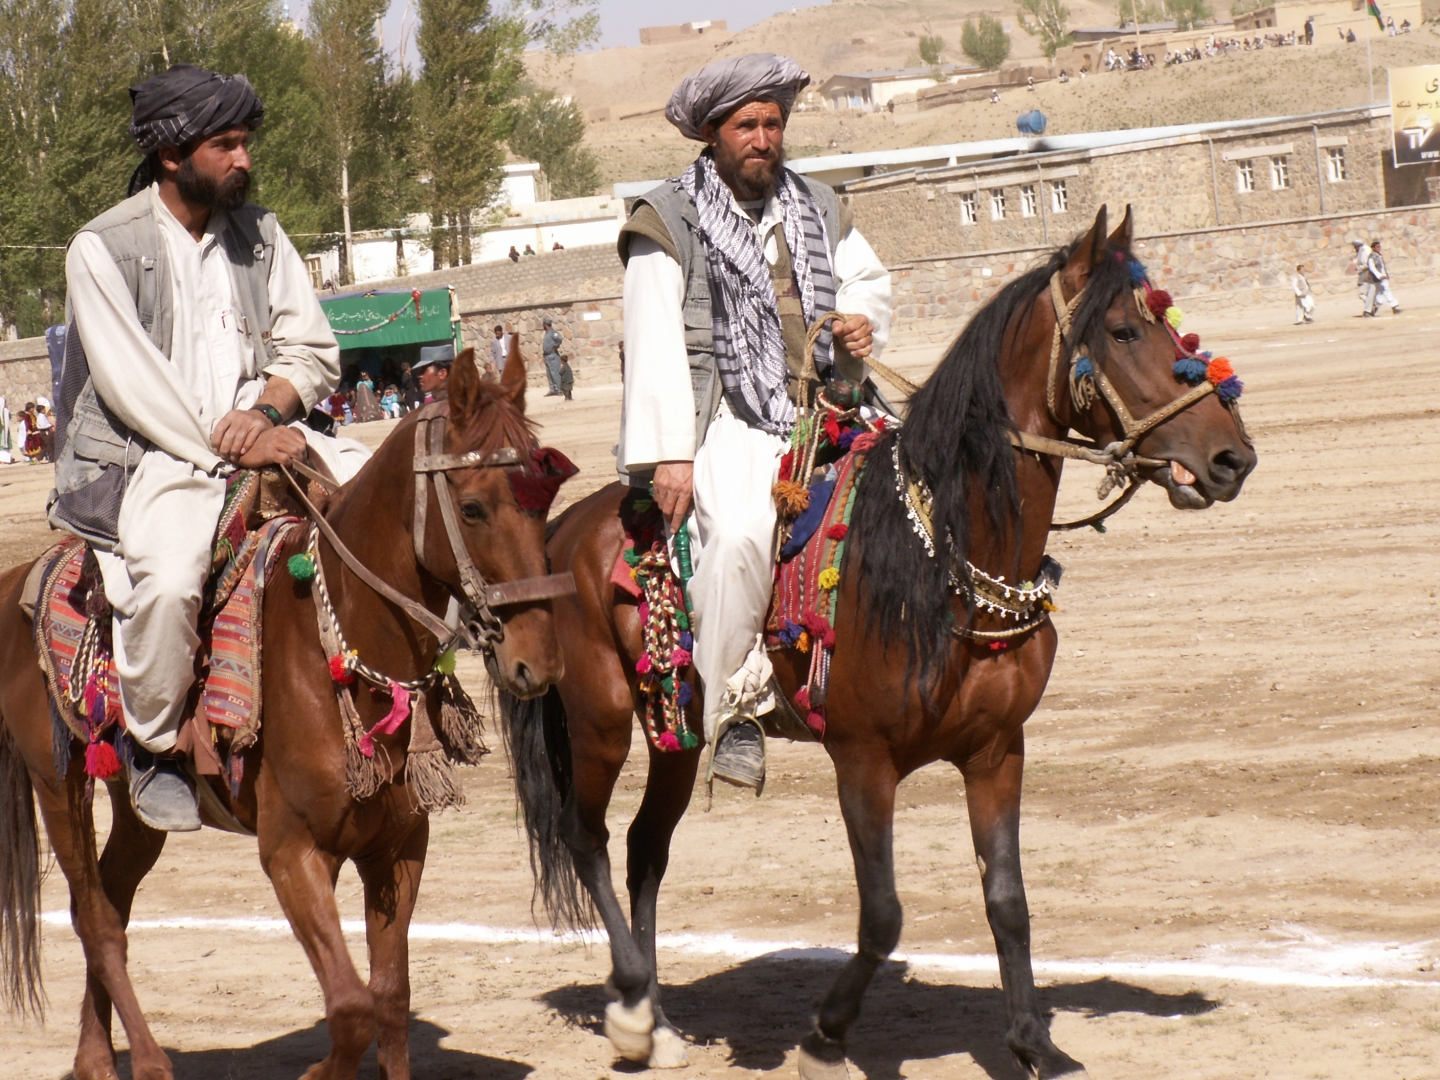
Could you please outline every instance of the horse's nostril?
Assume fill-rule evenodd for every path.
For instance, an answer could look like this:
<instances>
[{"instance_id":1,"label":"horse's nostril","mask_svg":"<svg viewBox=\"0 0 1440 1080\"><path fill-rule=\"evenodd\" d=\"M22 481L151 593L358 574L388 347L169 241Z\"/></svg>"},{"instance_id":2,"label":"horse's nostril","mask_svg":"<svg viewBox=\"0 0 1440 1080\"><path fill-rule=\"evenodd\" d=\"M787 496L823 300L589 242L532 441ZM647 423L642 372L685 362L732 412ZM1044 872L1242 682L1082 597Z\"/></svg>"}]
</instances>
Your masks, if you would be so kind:
<instances>
[{"instance_id":1,"label":"horse's nostril","mask_svg":"<svg viewBox=\"0 0 1440 1080\"><path fill-rule=\"evenodd\" d=\"M1233 449L1226 449L1219 452L1212 458L1210 470L1212 480L1221 483L1230 483L1244 475L1246 467L1246 461L1242 455Z\"/></svg>"},{"instance_id":2,"label":"horse's nostril","mask_svg":"<svg viewBox=\"0 0 1440 1080\"><path fill-rule=\"evenodd\" d=\"M513 674L513 679L517 687L528 691L533 685L532 674L528 666L523 662L517 662Z\"/></svg>"}]
</instances>

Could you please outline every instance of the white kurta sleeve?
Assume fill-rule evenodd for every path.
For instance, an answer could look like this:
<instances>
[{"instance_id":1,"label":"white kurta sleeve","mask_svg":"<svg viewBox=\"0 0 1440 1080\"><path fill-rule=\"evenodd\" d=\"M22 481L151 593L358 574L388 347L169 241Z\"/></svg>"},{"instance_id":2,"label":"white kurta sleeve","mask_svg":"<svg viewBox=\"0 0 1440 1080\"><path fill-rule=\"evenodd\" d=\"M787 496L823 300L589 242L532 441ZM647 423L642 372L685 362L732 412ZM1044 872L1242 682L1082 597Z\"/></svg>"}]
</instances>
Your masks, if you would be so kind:
<instances>
[{"instance_id":1,"label":"white kurta sleeve","mask_svg":"<svg viewBox=\"0 0 1440 1080\"><path fill-rule=\"evenodd\" d=\"M277 236L269 283L271 311L271 335L279 356L266 369L265 374L286 379L299 394L304 412L308 413L318 400L332 394L340 379L340 357L337 342L312 286L303 261L283 231L277 227Z\"/></svg>"},{"instance_id":2,"label":"white kurta sleeve","mask_svg":"<svg viewBox=\"0 0 1440 1080\"><path fill-rule=\"evenodd\" d=\"M650 238L633 236L624 281L625 370L621 437L617 455L619 465L627 471L647 469L662 461L693 461L696 449L694 398L684 334L684 278L679 264Z\"/></svg>"},{"instance_id":3,"label":"white kurta sleeve","mask_svg":"<svg viewBox=\"0 0 1440 1080\"><path fill-rule=\"evenodd\" d=\"M891 282L889 273L860 232L853 228L837 244L834 257L834 267L838 285L836 295L837 310L846 314L858 314L868 316L873 328L872 354L879 357L888 343L892 312Z\"/></svg>"},{"instance_id":4,"label":"white kurta sleeve","mask_svg":"<svg viewBox=\"0 0 1440 1080\"><path fill-rule=\"evenodd\" d=\"M96 391L105 404L125 425L171 456L191 463L206 473L213 473L223 461L211 448L209 434L200 421L200 405L184 384L177 369L155 346L140 324L135 302L103 241L95 233L81 232L70 245L66 262L68 296Z\"/></svg>"}]
</instances>

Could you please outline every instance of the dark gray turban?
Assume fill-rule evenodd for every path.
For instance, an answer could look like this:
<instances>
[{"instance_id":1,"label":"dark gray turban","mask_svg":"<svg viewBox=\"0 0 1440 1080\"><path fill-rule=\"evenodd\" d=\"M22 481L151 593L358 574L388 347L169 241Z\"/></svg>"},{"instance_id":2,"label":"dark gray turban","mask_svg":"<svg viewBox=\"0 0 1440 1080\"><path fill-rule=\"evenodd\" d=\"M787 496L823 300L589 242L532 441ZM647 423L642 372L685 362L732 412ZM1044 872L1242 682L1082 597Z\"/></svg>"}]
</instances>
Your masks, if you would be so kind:
<instances>
[{"instance_id":1,"label":"dark gray turban","mask_svg":"<svg viewBox=\"0 0 1440 1080\"><path fill-rule=\"evenodd\" d=\"M256 129L263 119L265 107L244 75L222 75L190 64L180 64L130 90L133 110L129 131L141 153L146 155L164 147L178 147L241 125Z\"/></svg>"},{"instance_id":2,"label":"dark gray turban","mask_svg":"<svg viewBox=\"0 0 1440 1080\"><path fill-rule=\"evenodd\" d=\"M769 53L753 53L715 61L686 77L675 90L665 110L667 119L687 138L703 141L699 130L704 124L717 122L739 106L755 101L770 101L779 105L783 118L786 122L798 93L810 83L810 77L792 58Z\"/></svg>"}]
</instances>

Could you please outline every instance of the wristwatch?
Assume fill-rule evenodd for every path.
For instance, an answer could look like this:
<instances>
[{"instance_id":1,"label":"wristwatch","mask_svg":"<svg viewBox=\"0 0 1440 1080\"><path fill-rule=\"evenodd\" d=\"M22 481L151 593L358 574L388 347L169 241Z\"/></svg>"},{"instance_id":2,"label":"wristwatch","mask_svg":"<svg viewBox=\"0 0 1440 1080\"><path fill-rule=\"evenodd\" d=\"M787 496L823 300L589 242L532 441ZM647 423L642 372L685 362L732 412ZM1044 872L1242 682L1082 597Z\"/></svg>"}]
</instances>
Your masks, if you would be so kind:
<instances>
[{"instance_id":1,"label":"wristwatch","mask_svg":"<svg viewBox=\"0 0 1440 1080\"><path fill-rule=\"evenodd\" d=\"M273 406L265 404L260 404L252 407L252 411L256 411L262 414L271 422L273 426L277 427L283 425L283 418L279 411Z\"/></svg>"}]
</instances>

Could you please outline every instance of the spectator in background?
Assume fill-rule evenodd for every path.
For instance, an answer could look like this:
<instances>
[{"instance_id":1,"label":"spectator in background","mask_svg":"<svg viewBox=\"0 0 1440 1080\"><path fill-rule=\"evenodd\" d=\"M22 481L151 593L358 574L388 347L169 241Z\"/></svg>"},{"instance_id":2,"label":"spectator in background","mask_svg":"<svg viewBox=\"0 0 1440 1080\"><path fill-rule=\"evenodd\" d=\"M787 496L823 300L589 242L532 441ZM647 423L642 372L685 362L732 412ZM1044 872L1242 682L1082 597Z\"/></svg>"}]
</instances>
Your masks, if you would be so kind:
<instances>
[{"instance_id":1,"label":"spectator in background","mask_svg":"<svg viewBox=\"0 0 1440 1080\"><path fill-rule=\"evenodd\" d=\"M1314 16L1310 16L1305 23L1305 43L1308 45L1313 45L1314 37Z\"/></svg>"},{"instance_id":2,"label":"spectator in background","mask_svg":"<svg viewBox=\"0 0 1440 1080\"><path fill-rule=\"evenodd\" d=\"M399 419L401 414L399 395L395 386L391 384L386 386L380 398L380 406L384 417L392 419Z\"/></svg>"},{"instance_id":3,"label":"spectator in background","mask_svg":"<svg viewBox=\"0 0 1440 1080\"><path fill-rule=\"evenodd\" d=\"M411 411L420 406L421 396L411 365L407 363L402 363L401 370L400 394L403 407L406 411Z\"/></svg>"},{"instance_id":4,"label":"spectator in background","mask_svg":"<svg viewBox=\"0 0 1440 1080\"><path fill-rule=\"evenodd\" d=\"M527 243L525 246L525 249L523 253L526 256L532 256L536 254L531 245Z\"/></svg>"},{"instance_id":5,"label":"spectator in background","mask_svg":"<svg viewBox=\"0 0 1440 1080\"><path fill-rule=\"evenodd\" d=\"M565 250L563 245L557 240L554 243L551 250L554 251L561 251Z\"/></svg>"},{"instance_id":6,"label":"spectator in background","mask_svg":"<svg viewBox=\"0 0 1440 1080\"><path fill-rule=\"evenodd\" d=\"M520 258L520 254L516 247L512 245L509 250L508 257L512 262L518 263Z\"/></svg>"},{"instance_id":7,"label":"spectator in background","mask_svg":"<svg viewBox=\"0 0 1440 1080\"><path fill-rule=\"evenodd\" d=\"M0 397L0 464L11 464L13 460L13 444L11 432L11 414L4 397ZM623 354L622 356L622 380L623 378Z\"/></svg>"},{"instance_id":8,"label":"spectator in background","mask_svg":"<svg viewBox=\"0 0 1440 1080\"><path fill-rule=\"evenodd\" d=\"M1363 240L1356 240L1351 242L1355 252L1351 265L1357 272L1357 290L1362 303L1362 316L1370 317L1374 296L1374 280L1368 265L1370 252L1368 245Z\"/></svg>"},{"instance_id":9,"label":"spectator in background","mask_svg":"<svg viewBox=\"0 0 1440 1080\"><path fill-rule=\"evenodd\" d=\"M493 328L493 337L490 343L490 365L497 380L502 376L509 349L509 339L501 325L497 324Z\"/></svg>"},{"instance_id":10,"label":"spectator in background","mask_svg":"<svg viewBox=\"0 0 1440 1080\"><path fill-rule=\"evenodd\" d=\"M1367 265L1375 282L1372 294L1374 298L1369 313L1373 316L1378 315L1378 308L1382 303L1391 307L1393 314L1397 315L1401 313L1398 302L1391 292L1389 286L1388 272L1383 259L1380 240L1376 239L1371 242Z\"/></svg>"},{"instance_id":11,"label":"spectator in background","mask_svg":"<svg viewBox=\"0 0 1440 1080\"><path fill-rule=\"evenodd\" d=\"M560 359L561 368L559 381L562 394L565 400L573 400L574 373L570 365L568 356L562 355Z\"/></svg>"},{"instance_id":12,"label":"spectator in background","mask_svg":"<svg viewBox=\"0 0 1440 1080\"><path fill-rule=\"evenodd\" d=\"M545 331L542 340L542 351L549 388L546 396L558 396L561 392L561 359L559 350L564 340L560 332L554 329L552 318L546 317L541 321Z\"/></svg>"},{"instance_id":13,"label":"spectator in background","mask_svg":"<svg viewBox=\"0 0 1440 1080\"><path fill-rule=\"evenodd\" d=\"M19 417L19 423L23 438L21 450L28 464L38 463L43 457L43 442L38 425L35 402L28 402Z\"/></svg>"},{"instance_id":14,"label":"spectator in background","mask_svg":"<svg viewBox=\"0 0 1440 1080\"><path fill-rule=\"evenodd\" d=\"M48 462L54 460L54 436L55 430L52 416L50 412L50 401L44 397L39 397L36 403L36 423L41 439L43 459Z\"/></svg>"},{"instance_id":15,"label":"spectator in background","mask_svg":"<svg viewBox=\"0 0 1440 1080\"><path fill-rule=\"evenodd\" d=\"M1315 306L1311 290L1304 272L1303 263L1296 266L1294 275L1292 279L1292 287L1295 298L1295 325L1313 322L1313 314Z\"/></svg>"}]
</instances>

